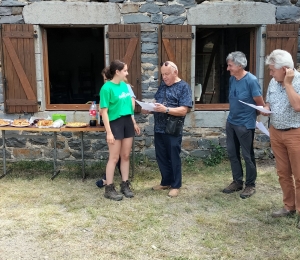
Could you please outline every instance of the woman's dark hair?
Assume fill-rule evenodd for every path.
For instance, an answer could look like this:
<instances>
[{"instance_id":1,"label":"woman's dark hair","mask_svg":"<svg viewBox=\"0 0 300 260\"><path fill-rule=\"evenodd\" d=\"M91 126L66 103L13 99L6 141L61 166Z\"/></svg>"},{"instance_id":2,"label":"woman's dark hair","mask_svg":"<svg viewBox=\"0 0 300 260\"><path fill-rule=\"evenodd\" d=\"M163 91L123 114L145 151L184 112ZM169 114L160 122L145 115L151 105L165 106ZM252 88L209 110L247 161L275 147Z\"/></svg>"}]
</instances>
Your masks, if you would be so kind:
<instances>
[{"instance_id":1,"label":"woman's dark hair","mask_svg":"<svg viewBox=\"0 0 300 260\"><path fill-rule=\"evenodd\" d=\"M109 67L105 67L101 72L101 74L104 78L104 75L107 80L111 80L113 78L107 78L106 74L107 74L108 69L109 71Z\"/></svg>"},{"instance_id":2,"label":"woman's dark hair","mask_svg":"<svg viewBox=\"0 0 300 260\"><path fill-rule=\"evenodd\" d=\"M117 70L119 70L119 71L123 70L123 69L125 65L125 63L124 63L119 60L115 60L110 63L110 66L107 67L102 71L108 80L109 80L113 79L114 75L115 75Z\"/></svg>"}]
</instances>

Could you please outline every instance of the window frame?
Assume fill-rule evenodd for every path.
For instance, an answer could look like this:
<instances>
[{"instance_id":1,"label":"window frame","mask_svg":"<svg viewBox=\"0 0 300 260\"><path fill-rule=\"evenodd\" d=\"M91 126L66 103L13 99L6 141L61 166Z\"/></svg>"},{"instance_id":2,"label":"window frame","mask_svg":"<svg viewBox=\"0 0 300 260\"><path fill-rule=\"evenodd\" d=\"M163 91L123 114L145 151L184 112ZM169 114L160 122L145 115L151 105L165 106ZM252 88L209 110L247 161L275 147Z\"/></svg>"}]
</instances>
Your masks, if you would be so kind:
<instances>
[{"instance_id":1,"label":"window frame","mask_svg":"<svg viewBox=\"0 0 300 260\"><path fill-rule=\"evenodd\" d=\"M256 63L257 57L257 50L256 48L258 36L258 31L259 31L257 27L252 27L252 29L250 33L250 53L252 54L249 59L248 64L249 62L249 70L252 74L256 75L257 73ZM222 111L226 110L226 111L230 109L230 107L229 103L225 103L205 104L196 104L194 101L194 110L197 111ZM193 50L195 51L196 49L195 42L193 45ZM193 100L195 99L194 96L194 87L193 90ZM192 78L196 79L195 78L195 73ZM196 59L196 55L194 55L194 59Z\"/></svg>"},{"instance_id":2,"label":"window frame","mask_svg":"<svg viewBox=\"0 0 300 260\"><path fill-rule=\"evenodd\" d=\"M42 38L43 60L44 84L45 98L45 110L50 111L60 111L58 110L67 111L85 111L89 110L90 106L90 104L51 104L50 101L50 89L49 70L48 51L47 32L47 28L53 28L49 26L41 27ZM104 32L103 38L104 42L104 48L103 52L105 52L106 41L105 36L105 29ZM59 28L63 28L68 26L59 26ZM73 27L76 28L80 28L80 26L76 26L78 27ZM106 55L106 53L104 53L104 58ZM104 26L100 26L98 27L103 27L104 29ZM105 65L106 61L104 60Z\"/></svg>"}]
</instances>

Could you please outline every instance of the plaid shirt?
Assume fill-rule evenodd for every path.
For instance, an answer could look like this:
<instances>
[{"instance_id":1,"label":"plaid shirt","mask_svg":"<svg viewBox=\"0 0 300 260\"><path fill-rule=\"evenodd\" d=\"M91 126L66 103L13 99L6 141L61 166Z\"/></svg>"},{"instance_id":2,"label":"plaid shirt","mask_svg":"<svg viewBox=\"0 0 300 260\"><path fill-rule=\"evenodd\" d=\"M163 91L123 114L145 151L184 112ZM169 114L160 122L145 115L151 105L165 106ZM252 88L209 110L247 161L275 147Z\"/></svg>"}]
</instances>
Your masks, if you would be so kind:
<instances>
[{"instance_id":1,"label":"plaid shirt","mask_svg":"<svg viewBox=\"0 0 300 260\"><path fill-rule=\"evenodd\" d=\"M285 88L278 82L274 78L270 81L267 92L266 102L270 104L270 108L273 113L270 116L270 122L273 126L273 127L277 129L298 128L300 127L300 112L296 112L291 105L286 92ZM300 74L298 71L294 70L295 75L292 84L295 91L300 95Z\"/></svg>"}]
</instances>

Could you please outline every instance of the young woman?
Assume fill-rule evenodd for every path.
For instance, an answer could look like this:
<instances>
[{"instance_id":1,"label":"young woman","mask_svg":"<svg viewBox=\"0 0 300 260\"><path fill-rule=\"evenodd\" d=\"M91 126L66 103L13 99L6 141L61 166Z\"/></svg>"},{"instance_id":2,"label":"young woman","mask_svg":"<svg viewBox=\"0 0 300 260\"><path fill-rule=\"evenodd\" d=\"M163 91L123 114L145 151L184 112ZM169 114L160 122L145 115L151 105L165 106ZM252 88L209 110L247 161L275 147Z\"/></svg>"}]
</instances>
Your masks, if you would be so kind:
<instances>
[{"instance_id":1,"label":"young woman","mask_svg":"<svg viewBox=\"0 0 300 260\"><path fill-rule=\"evenodd\" d=\"M135 108L135 101L136 97L133 92L132 87L128 82L127 77L125 80L127 87L131 97L133 109ZM96 182L97 187L102 188L107 184L106 179L106 174L104 174L104 176ZM140 129L135 120L134 115L132 115L132 119L134 127L135 132L139 135L140 135ZM107 67L103 69L101 73L103 77L104 81L104 83L108 80L112 80L107 78L105 75L106 71L110 68L108 67ZM121 160L120 158L116 165L119 171L120 175L122 175L120 167ZM100 105L99 107L99 113L102 117Z\"/></svg>"},{"instance_id":2,"label":"young woman","mask_svg":"<svg viewBox=\"0 0 300 260\"><path fill-rule=\"evenodd\" d=\"M129 177L130 155L134 133L134 127L132 119L133 109L131 97L126 84L124 81L128 73L126 64L118 60L114 60L110 65L105 72L105 77L110 80L103 85L100 91L100 105L102 117L106 131L107 137L106 137L109 149L109 159L106 168L106 183L104 197L114 200L121 200L123 196L117 193L113 182L114 176L114 171L119 158L121 158L121 163L120 167L122 176L121 191L126 197L130 198L134 196L134 195L130 188L130 184L128 180Z\"/></svg>"}]
</instances>

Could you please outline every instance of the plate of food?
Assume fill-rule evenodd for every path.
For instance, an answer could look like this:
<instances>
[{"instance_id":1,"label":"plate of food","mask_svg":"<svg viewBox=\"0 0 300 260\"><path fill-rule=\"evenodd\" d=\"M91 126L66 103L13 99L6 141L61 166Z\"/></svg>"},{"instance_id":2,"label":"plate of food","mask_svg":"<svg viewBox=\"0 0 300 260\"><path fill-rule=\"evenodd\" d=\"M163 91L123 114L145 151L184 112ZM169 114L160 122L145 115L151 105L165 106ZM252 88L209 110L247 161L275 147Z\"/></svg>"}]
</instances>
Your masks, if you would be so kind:
<instances>
[{"instance_id":1,"label":"plate of food","mask_svg":"<svg viewBox=\"0 0 300 260\"><path fill-rule=\"evenodd\" d=\"M41 120L39 120L36 124L37 127L42 128L48 128L53 126L53 120L43 119Z\"/></svg>"},{"instance_id":2,"label":"plate of food","mask_svg":"<svg viewBox=\"0 0 300 260\"><path fill-rule=\"evenodd\" d=\"M26 119L14 119L12 123L11 122L11 126L18 127L26 127L30 126L30 124L28 120Z\"/></svg>"},{"instance_id":3,"label":"plate of food","mask_svg":"<svg viewBox=\"0 0 300 260\"><path fill-rule=\"evenodd\" d=\"M0 126L7 126L11 124L11 121L10 120L0 119Z\"/></svg>"},{"instance_id":4,"label":"plate of food","mask_svg":"<svg viewBox=\"0 0 300 260\"><path fill-rule=\"evenodd\" d=\"M81 122L80 122L70 122L66 124L66 127L73 128L78 128L85 127L89 124Z\"/></svg>"}]
</instances>

